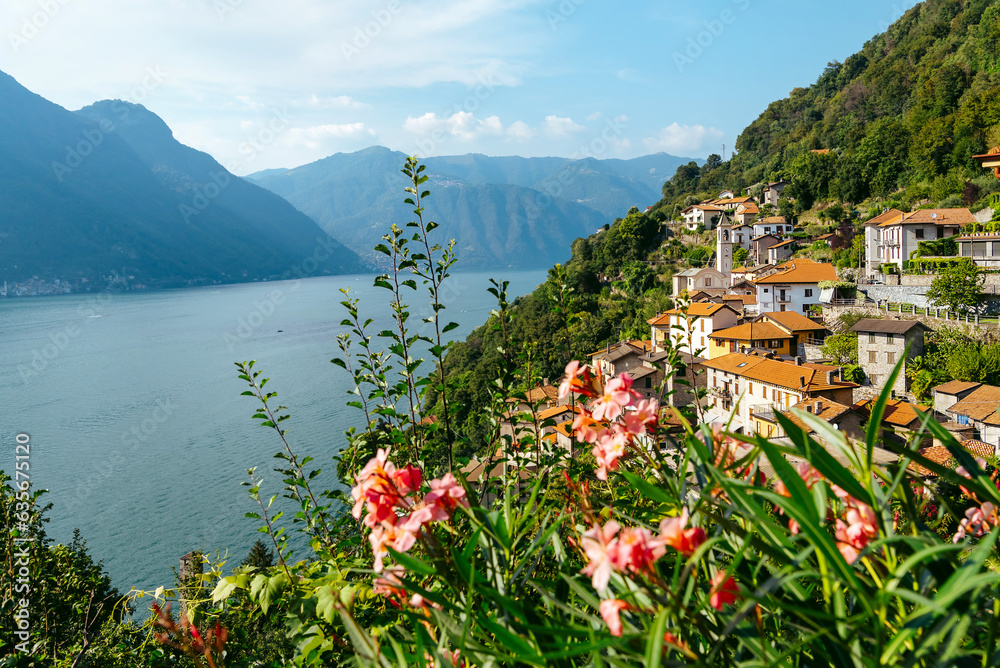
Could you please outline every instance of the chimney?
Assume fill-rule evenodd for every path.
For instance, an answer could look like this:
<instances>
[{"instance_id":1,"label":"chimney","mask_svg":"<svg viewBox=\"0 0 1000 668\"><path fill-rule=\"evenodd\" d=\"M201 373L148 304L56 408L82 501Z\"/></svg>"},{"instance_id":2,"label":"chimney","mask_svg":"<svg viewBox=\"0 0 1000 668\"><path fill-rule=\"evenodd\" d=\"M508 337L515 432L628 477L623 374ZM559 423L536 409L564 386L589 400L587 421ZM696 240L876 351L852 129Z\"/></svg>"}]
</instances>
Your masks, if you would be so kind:
<instances>
[{"instance_id":1,"label":"chimney","mask_svg":"<svg viewBox=\"0 0 1000 668\"><path fill-rule=\"evenodd\" d=\"M803 362L803 358L800 356L796 356L794 359L796 366L801 366Z\"/></svg>"},{"instance_id":2,"label":"chimney","mask_svg":"<svg viewBox=\"0 0 1000 668\"><path fill-rule=\"evenodd\" d=\"M828 385L832 385L834 381L834 377L836 373L836 370L830 370L832 371L827 371L826 376L826 381Z\"/></svg>"},{"instance_id":3,"label":"chimney","mask_svg":"<svg viewBox=\"0 0 1000 668\"><path fill-rule=\"evenodd\" d=\"M822 401L818 400L816 401L815 402L815 414L819 415L822 411L823 405Z\"/></svg>"},{"instance_id":4,"label":"chimney","mask_svg":"<svg viewBox=\"0 0 1000 668\"><path fill-rule=\"evenodd\" d=\"M804 388L806 385L806 376L802 375L804 376L800 376L800 388Z\"/></svg>"},{"instance_id":5,"label":"chimney","mask_svg":"<svg viewBox=\"0 0 1000 668\"><path fill-rule=\"evenodd\" d=\"M809 413L813 413L813 409L811 405L807 404L805 407L805 411Z\"/></svg>"}]
</instances>

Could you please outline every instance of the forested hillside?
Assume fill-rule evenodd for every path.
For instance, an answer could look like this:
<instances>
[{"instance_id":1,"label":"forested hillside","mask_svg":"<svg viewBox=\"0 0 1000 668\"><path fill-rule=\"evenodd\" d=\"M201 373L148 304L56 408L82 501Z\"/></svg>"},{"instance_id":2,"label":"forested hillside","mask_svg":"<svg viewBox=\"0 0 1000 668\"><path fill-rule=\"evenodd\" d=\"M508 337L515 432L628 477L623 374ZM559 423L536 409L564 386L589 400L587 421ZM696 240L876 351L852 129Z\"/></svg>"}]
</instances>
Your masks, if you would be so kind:
<instances>
[{"instance_id":1,"label":"forested hillside","mask_svg":"<svg viewBox=\"0 0 1000 668\"><path fill-rule=\"evenodd\" d=\"M1000 4L986 0L929 0L914 7L884 33L876 36L843 63L831 62L811 87L794 89L788 97L774 102L737 138L737 153L726 163L714 155L704 167L682 166L663 189L664 198L656 207L668 215L723 188L740 189L785 178L793 183L782 195L795 200L795 213L808 209L818 200L839 200L856 205L870 197L897 199L905 206L927 200L940 201L952 195L968 206L984 205L991 184L984 180L967 187L966 180L984 176L972 156L1000 143Z\"/></svg>"}]
</instances>

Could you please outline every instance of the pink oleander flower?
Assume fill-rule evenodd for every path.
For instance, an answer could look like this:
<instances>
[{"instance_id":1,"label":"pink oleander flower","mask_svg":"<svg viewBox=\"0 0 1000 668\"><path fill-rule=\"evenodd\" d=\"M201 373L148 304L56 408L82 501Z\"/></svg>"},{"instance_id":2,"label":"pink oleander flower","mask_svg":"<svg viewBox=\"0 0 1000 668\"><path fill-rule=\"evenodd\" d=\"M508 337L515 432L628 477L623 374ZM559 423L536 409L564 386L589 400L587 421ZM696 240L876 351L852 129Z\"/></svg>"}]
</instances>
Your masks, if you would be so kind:
<instances>
[{"instance_id":1,"label":"pink oleander flower","mask_svg":"<svg viewBox=\"0 0 1000 668\"><path fill-rule=\"evenodd\" d=\"M374 579L372 593L393 599L405 600L406 592L403 584L401 578L405 573L405 569L401 566L395 565L383 570L381 574Z\"/></svg>"},{"instance_id":2,"label":"pink oleander flower","mask_svg":"<svg viewBox=\"0 0 1000 668\"><path fill-rule=\"evenodd\" d=\"M822 480L821 474L806 461L800 461L796 467L798 473L809 490L818 482ZM785 485L779 478L775 483L775 492L786 497L791 497L790 493Z\"/></svg>"},{"instance_id":3,"label":"pink oleander flower","mask_svg":"<svg viewBox=\"0 0 1000 668\"><path fill-rule=\"evenodd\" d=\"M395 524L397 508L407 509L413 502L406 496L421 483L422 475L417 468L410 466L398 471L392 462L388 460L388 450L379 449L377 455L362 470L356 478L357 484L352 490L352 497L356 501L351 514L356 518L360 518L364 510L368 509L363 521L367 527L372 528L378 524Z\"/></svg>"},{"instance_id":4,"label":"pink oleander flower","mask_svg":"<svg viewBox=\"0 0 1000 668\"><path fill-rule=\"evenodd\" d=\"M617 544L613 564L618 570L626 570L641 574L654 575L654 565L666 552L665 544L660 540L656 539L649 530L641 528L627 528L622 531Z\"/></svg>"},{"instance_id":5,"label":"pink oleander flower","mask_svg":"<svg viewBox=\"0 0 1000 668\"><path fill-rule=\"evenodd\" d=\"M963 466L959 466L955 469L957 474L967 479L971 480L972 476ZM980 469L985 471L987 464L986 459L976 456L975 460ZM974 498L976 496L965 487L960 485L960 490L967 496Z\"/></svg>"},{"instance_id":6,"label":"pink oleander flower","mask_svg":"<svg viewBox=\"0 0 1000 668\"><path fill-rule=\"evenodd\" d=\"M601 433L606 430L604 425L595 421L591 413L585 410L581 410L580 414L576 417L572 426L578 442L584 442L593 444L596 443Z\"/></svg>"},{"instance_id":7,"label":"pink oleander flower","mask_svg":"<svg viewBox=\"0 0 1000 668\"><path fill-rule=\"evenodd\" d=\"M597 398L594 403L593 416L595 420L616 420L620 415L625 407L632 405L633 401L638 398L638 394L631 389L632 379L628 373L623 373L611 380L605 385L604 394Z\"/></svg>"},{"instance_id":8,"label":"pink oleander flower","mask_svg":"<svg viewBox=\"0 0 1000 668\"><path fill-rule=\"evenodd\" d=\"M401 553L407 552L415 544L417 536L415 532L408 530L406 526L408 518L401 518L405 520L394 525L379 524L372 528L369 538L374 554L374 571L379 574L384 568L383 560L388 554L389 547Z\"/></svg>"},{"instance_id":9,"label":"pink oleander flower","mask_svg":"<svg viewBox=\"0 0 1000 668\"><path fill-rule=\"evenodd\" d=\"M402 469L399 469L393 472L391 478L398 492L402 496L406 496L419 489L422 482L422 473L420 469L411 465L409 465Z\"/></svg>"},{"instance_id":10,"label":"pink oleander flower","mask_svg":"<svg viewBox=\"0 0 1000 668\"><path fill-rule=\"evenodd\" d=\"M847 530L848 526L843 520L837 519L835 527L835 536L837 540L837 547L847 563L852 564L856 561L859 555L859 549L852 545L847 535Z\"/></svg>"},{"instance_id":11,"label":"pink oleander flower","mask_svg":"<svg viewBox=\"0 0 1000 668\"><path fill-rule=\"evenodd\" d=\"M623 418L626 430L631 434L637 436L645 434L648 428L654 427L656 423L659 409L658 404L656 400L644 400L635 405L635 410L626 412Z\"/></svg>"},{"instance_id":12,"label":"pink oleander flower","mask_svg":"<svg viewBox=\"0 0 1000 668\"><path fill-rule=\"evenodd\" d=\"M979 507L971 507L965 512L966 517L961 520L959 528L953 538L953 542L957 543L970 534L974 537L981 537L1000 523L997 506L987 501Z\"/></svg>"},{"instance_id":13,"label":"pink oleander flower","mask_svg":"<svg viewBox=\"0 0 1000 668\"><path fill-rule=\"evenodd\" d=\"M589 395L590 391L589 385L590 379L590 367L586 365L582 365L577 361L573 360L566 366L564 378L559 388L559 398L563 399L568 397L570 393Z\"/></svg>"},{"instance_id":14,"label":"pink oleander flower","mask_svg":"<svg viewBox=\"0 0 1000 668\"><path fill-rule=\"evenodd\" d=\"M710 591L710 605L720 612L725 605L734 603L740 599L739 589L734 579L723 571L718 571L712 579L712 587Z\"/></svg>"},{"instance_id":15,"label":"pink oleander flower","mask_svg":"<svg viewBox=\"0 0 1000 668\"><path fill-rule=\"evenodd\" d=\"M465 488L460 485L458 481L452 473L447 473L440 479L430 481L431 491L425 496L423 501L426 506L434 506L442 510L450 517L456 507L461 506L465 508L469 507Z\"/></svg>"},{"instance_id":16,"label":"pink oleander flower","mask_svg":"<svg viewBox=\"0 0 1000 668\"><path fill-rule=\"evenodd\" d=\"M618 460L625 455L625 448L629 441L629 437L620 424L616 423L609 429L603 431L599 437L592 451L598 465L596 477L601 480L607 480L607 471L616 470L618 466Z\"/></svg>"},{"instance_id":17,"label":"pink oleander flower","mask_svg":"<svg viewBox=\"0 0 1000 668\"><path fill-rule=\"evenodd\" d=\"M607 625L612 636L621 637L622 633L622 626L620 618L620 612L630 608L629 604L624 601L617 599L608 599L600 602L599 607L600 614Z\"/></svg>"},{"instance_id":18,"label":"pink oleander flower","mask_svg":"<svg viewBox=\"0 0 1000 668\"><path fill-rule=\"evenodd\" d=\"M866 504L848 496L848 502L851 503L845 515L846 521L837 518L835 526L835 537L838 542L838 549L848 563L853 564L862 550L878 535L877 516L872 508Z\"/></svg>"},{"instance_id":19,"label":"pink oleander flower","mask_svg":"<svg viewBox=\"0 0 1000 668\"><path fill-rule=\"evenodd\" d=\"M663 519L660 524L660 539L663 544L673 548L688 558L694 554L707 538L706 533L702 528L698 527L687 528L689 517L688 509L684 508L680 516Z\"/></svg>"},{"instance_id":20,"label":"pink oleander flower","mask_svg":"<svg viewBox=\"0 0 1000 668\"><path fill-rule=\"evenodd\" d=\"M602 527L597 525L582 534L580 544L588 560L587 564L580 572L592 577L592 585L595 590L602 591L607 587L613 567L613 563L617 558L617 535L621 527L616 521L610 520Z\"/></svg>"}]
</instances>

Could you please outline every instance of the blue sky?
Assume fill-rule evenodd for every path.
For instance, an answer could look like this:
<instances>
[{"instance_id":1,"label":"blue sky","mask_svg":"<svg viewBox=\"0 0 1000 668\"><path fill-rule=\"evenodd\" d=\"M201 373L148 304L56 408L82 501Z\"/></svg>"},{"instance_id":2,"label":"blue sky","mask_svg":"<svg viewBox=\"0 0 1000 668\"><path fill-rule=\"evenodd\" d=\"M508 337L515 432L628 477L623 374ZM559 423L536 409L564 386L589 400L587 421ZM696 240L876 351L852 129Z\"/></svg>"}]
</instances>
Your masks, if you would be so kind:
<instances>
[{"instance_id":1,"label":"blue sky","mask_svg":"<svg viewBox=\"0 0 1000 668\"><path fill-rule=\"evenodd\" d=\"M829 61L845 59L917 2L898 0L846 0L839 2L764 0L653 1L553 0L5 0L0 7L0 68L31 90L72 110L107 97L142 103L165 120L180 141L209 153L237 174L307 163L337 152L348 152L378 144L411 154L442 155L475 152L498 155L628 158L661 151L696 158L731 150L740 131L773 101L814 82Z\"/></svg>"}]
</instances>

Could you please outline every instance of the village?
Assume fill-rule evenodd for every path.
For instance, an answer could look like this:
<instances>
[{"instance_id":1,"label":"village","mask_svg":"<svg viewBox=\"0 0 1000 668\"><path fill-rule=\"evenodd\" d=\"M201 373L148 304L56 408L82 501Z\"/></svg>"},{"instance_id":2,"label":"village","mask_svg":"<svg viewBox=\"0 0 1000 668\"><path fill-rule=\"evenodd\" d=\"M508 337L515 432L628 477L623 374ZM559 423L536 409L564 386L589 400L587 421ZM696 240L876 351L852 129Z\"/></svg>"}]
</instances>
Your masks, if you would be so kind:
<instances>
[{"instance_id":1,"label":"village","mask_svg":"<svg viewBox=\"0 0 1000 668\"><path fill-rule=\"evenodd\" d=\"M910 365L924 353L925 336L932 330L924 321L962 317L926 302L890 313L885 295L897 290L919 302L931 280L926 276L900 276L905 261L916 256L921 241L952 240L955 256L920 256L919 262L970 261L983 270L1000 267L1000 234L984 232L983 217L966 208L920 209L908 214L891 208L863 223L863 261L841 276L833 263L796 255L800 229L781 216L768 215L778 202L784 182L766 184L760 200L728 191L681 211L682 220L671 223L679 232L714 232L714 256L706 267L684 269L671 277L675 307L650 318L648 339L619 341L589 355L597 391L609 379L628 372L639 394L697 416L700 423L720 425L729 433L780 440L787 438L778 414L810 432L795 410L811 413L852 442L864 441L871 428L871 407L893 377L890 398L878 427L878 443L910 444L931 461L944 465L953 455L925 430L925 421L936 420L972 455L993 457L1000 447L1000 386L954 380L937 385L921 403L911 391ZM501 432L510 437L525 430L534 431L545 449L578 452L572 425L580 410L546 381L509 410ZM850 369L822 352L838 313L856 312L850 331L857 336L857 369ZM486 465L474 460L464 471L472 483L485 472ZM883 465L898 458L885 449L875 456ZM833 242L833 232L811 239L809 244ZM841 298L839 286L851 285L851 299ZM979 323L979 316L964 316L969 327ZM933 475L924 468L910 465L921 474Z\"/></svg>"}]
</instances>

